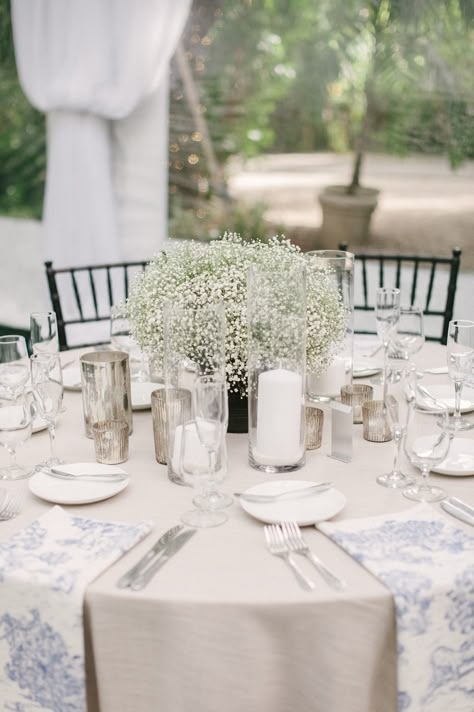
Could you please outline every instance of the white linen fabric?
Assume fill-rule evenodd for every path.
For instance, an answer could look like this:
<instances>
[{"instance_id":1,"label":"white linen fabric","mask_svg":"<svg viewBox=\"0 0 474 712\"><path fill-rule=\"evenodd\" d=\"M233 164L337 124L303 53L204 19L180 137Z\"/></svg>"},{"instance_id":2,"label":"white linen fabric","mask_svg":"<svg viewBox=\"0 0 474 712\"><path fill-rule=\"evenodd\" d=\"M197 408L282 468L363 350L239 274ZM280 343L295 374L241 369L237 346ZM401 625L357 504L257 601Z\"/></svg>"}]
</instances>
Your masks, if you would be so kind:
<instances>
[{"instance_id":1,"label":"white linen fabric","mask_svg":"<svg viewBox=\"0 0 474 712\"><path fill-rule=\"evenodd\" d=\"M48 168L44 212L44 255L59 267L115 261L121 256L114 186L114 164L119 178L125 175L128 182L119 194L132 193L130 174L122 164L130 158L125 143L134 141L133 130L120 133L120 150L116 158L111 135L111 122L128 121L135 111L140 112L139 129L146 127L150 141L148 152L142 152L151 167L155 161L158 168L147 170L155 190L147 193L148 201L167 193L166 172L163 166L163 139L168 131L166 90L169 62L187 18L192 0L38 0L12 0L12 17L17 67L22 87L33 106L48 114ZM166 211L149 210L144 213L154 223L157 243L165 238ZM154 124L142 116L148 110L154 118ZM163 137L159 142L153 138L157 133ZM154 95L158 97L156 101L146 101Z\"/></svg>"},{"instance_id":2,"label":"white linen fabric","mask_svg":"<svg viewBox=\"0 0 474 712\"><path fill-rule=\"evenodd\" d=\"M450 709L459 712L472 712L474 681L474 669L472 663L474 652L474 624L472 613L474 602L474 539L426 504L420 504L406 511L389 516L385 515L351 520L338 523L323 522L318 527L384 583L393 594L396 612L398 664L398 711L445 712Z\"/></svg>"},{"instance_id":3,"label":"white linen fabric","mask_svg":"<svg viewBox=\"0 0 474 712\"><path fill-rule=\"evenodd\" d=\"M124 524L92 520L70 515L57 505L27 527L0 544L0 580L2 587L0 602L0 701L2 709L17 712L44 711L52 712L86 712L83 614L83 601L86 585L143 538L151 529L151 523Z\"/></svg>"}]
</instances>

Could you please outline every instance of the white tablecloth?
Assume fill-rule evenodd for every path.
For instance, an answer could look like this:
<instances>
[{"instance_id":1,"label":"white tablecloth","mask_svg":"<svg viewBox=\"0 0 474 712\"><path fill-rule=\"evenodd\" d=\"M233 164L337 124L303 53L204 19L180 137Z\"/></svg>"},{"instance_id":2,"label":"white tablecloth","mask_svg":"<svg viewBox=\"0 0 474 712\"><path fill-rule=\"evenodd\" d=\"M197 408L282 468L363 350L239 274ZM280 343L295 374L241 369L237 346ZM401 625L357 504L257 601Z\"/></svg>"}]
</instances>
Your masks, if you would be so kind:
<instances>
[{"instance_id":1,"label":"white tablecloth","mask_svg":"<svg viewBox=\"0 0 474 712\"><path fill-rule=\"evenodd\" d=\"M86 593L86 636L89 712L243 712L396 712L396 651L394 609L388 589L312 526L304 531L309 545L349 583L345 593L332 592L308 565L307 571L317 579L317 588L311 595L299 588L285 564L265 550L261 523L251 519L236 503L229 511L229 522L218 528L200 531L141 593L116 589L116 580L145 552L157 536L149 537L91 584ZM190 507L193 490L170 483L165 467L155 461L150 411L134 412L134 431L130 441L130 459L125 465L132 478L129 487L117 496L100 503L67 508L86 517L124 521L155 520L157 533L179 522L180 514ZM390 469L394 452L394 443L375 444L362 440L362 425L354 425L354 459L348 464L327 457L330 441L329 414L327 409L322 449L307 452L307 465L293 476L300 479L332 481L347 496L347 505L335 521L398 511L414 506L398 492L375 484L375 476ZM57 429L58 451L68 462L94 460L93 442L84 436L81 394L67 393L65 401L67 409ZM222 489L233 492L270 478L250 468L247 461L247 437L228 434L229 476ZM21 516L0 525L0 538L6 537L52 506L29 493ZM453 495L473 501L473 477L432 476ZM47 432L35 434L20 453L20 462L39 462L48 452ZM445 348L429 343L417 360L424 367L445 364ZM424 384L446 382L446 376L425 376ZM472 430L462 437L473 438ZM460 527L469 527L453 519Z\"/></svg>"}]
</instances>

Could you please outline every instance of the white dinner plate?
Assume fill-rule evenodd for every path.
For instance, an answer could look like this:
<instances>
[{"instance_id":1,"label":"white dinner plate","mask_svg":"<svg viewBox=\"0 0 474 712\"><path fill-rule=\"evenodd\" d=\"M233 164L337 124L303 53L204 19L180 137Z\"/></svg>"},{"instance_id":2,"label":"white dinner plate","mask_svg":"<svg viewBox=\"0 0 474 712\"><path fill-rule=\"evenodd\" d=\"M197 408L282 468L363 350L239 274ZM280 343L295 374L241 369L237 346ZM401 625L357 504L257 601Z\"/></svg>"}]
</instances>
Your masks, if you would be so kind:
<instances>
[{"instance_id":1,"label":"white dinner plate","mask_svg":"<svg viewBox=\"0 0 474 712\"><path fill-rule=\"evenodd\" d=\"M132 410L143 410L151 408L151 392L164 387L163 384L151 382L145 382L133 381L131 384L131 388Z\"/></svg>"},{"instance_id":2,"label":"white dinner plate","mask_svg":"<svg viewBox=\"0 0 474 712\"><path fill-rule=\"evenodd\" d=\"M65 390L80 392L81 390L81 371L79 366L70 366L62 370L63 385Z\"/></svg>"},{"instance_id":3,"label":"white dinner plate","mask_svg":"<svg viewBox=\"0 0 474 712\"><path fill-rule=\"evenodd\" d=\"M426 387L428 392L436 399L448 407L449 412L454 412L455 405L454 384L444 385L430 385ZM461 413L466 413L474 411L474 389L464 387L462 392L461 403ZM430 404L428 399L424 399L422 395L419 394L417 398L417 402L421 408L425 408L430 411Z\"/></svg>"},{"instance_id":4,"label":"white dinner plate","mask_svg":"<svg viewBox=\"0 0 474 712\"><path fill-rule=\"evenodd\" d=\"M31 492L41 499L58 504L86 504L101 501L116 495L127 487L129 483L129 478L118 482L107 482L75 481L56 478L39 471L30 478L29 485ZM127 474L124 470L116 466L100 464L95 462L62 465L61 469L71 474L102 473L114 473Z\"/></svg>"},{"instance_id":5,"label":"white dinner plate","mask_svg":"<svg viewBox=\"0 0 474 712\"><path fill-rule=\"evenodd\" d=\"M299 499L284 500L268 503L257 503L247 501L241 497L239 501L241 507L251 516L265 523L278 523L282 521L293 521L302 526L309 526L331 518L340 512L345 507L346 497L334 487L324 492ZM244 492L251 494L274 494L298 488L316 484L315 482L299 480L282 480L261 483L250 488Z\"/></svg>"},{"instance_id":6,"label":"white dinner plate","mask_svg":"<svg viewBox=\"0 0 474 712\"><path fill-rule=\"evenodd\" d=\"M466 438L453 437L450 443L448 454L444 461L438 465L432 467L432 471L439 474L458 476L465 476L474 475L474 441Z\"/></svg>"},{"instance_id":7,"label":"white dinner plate","mask_svg":"<svg viewBox=\"0 0 474 712\"><path fill-rule=\"evenodd\" d=\"M355 360L353 364L353 378L361 378L371 376L376 374L382 371L382 367L379 362L375 360L366 358L366 359Z\"/></svg>"},{"instance_id":8,"label":"white dinner plate","mask_svg":"<svg viewBox=\"0 0 474 712\"><path fill-rule=\"evenodd\" d=\"M48 426L47 421L40 417L41 416L37 416L33 418L32 425L32 433L36 433L45 430Z\"/></svg>"}]
</instances>

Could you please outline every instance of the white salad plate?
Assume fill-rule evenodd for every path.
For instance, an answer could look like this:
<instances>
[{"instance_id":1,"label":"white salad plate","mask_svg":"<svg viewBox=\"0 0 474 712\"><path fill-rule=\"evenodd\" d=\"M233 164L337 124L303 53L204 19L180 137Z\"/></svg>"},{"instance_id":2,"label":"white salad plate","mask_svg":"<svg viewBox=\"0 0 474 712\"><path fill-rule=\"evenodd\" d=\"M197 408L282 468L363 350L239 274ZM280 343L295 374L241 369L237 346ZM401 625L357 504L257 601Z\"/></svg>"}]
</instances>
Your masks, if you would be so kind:
<instances>
[{"instance_id":1,"label":"white salad plate","mask_svg":"<svg viewBox=\"0 0 474 712\"><path fill-rule=\"evenodd\" d=\"M465 476L474 475L474 441L467 438L453 437L451 441L447 457L438 465L432 467L432 471L439 474L455 476Z\"/></svg>"},{"instance_id":2,"label":"white salad plate","mask_svg":"<svg viewBox=\"0 0 474 712\"><path fill-rule=\"evenodd\" d=\"M36 433L45 430L48 426L47 421L38 415L33 418L32 423L32 433Z\"/></svg>"},{"instance_id":3,"label":"white salad plate","mask_svg":"<svg viewBox=\"0 0 474 712\"><path fill-rule=\"evenodd\" d=\"M258 503L246 501L243 497L238 498L240 505L247 514L265 523L278 523L282 521L292 521L301 526L309 526L331 518L340 512L346 504L346 497L334 487L326 491L309 496L304 496L299 499L289 499L266 503ZM245 490L244 494L272 495L317 484L315 482L300 480L281 480L261 483Z\"/></svg>"},{"instance_id":4,"label":"white salad plate","mask_svg":"<svg viewBox=\"0 0 474 712\"><path fill-rule=\"evenodd\" d=\"M455 405L454 384L430 385L426 386L427 391L431 394L431 396L445 405L451 413L454 412ZM466 413L474 411L474 390L470 388L464 387L462 391L461 400L461 413ZM421 408L431 409L429 399L419 394L417 397L417 402Z\"/></svg>"},{"instance_id":5,"label":"white salad plate","mask_svg":"<svg viewBox=\"0 0 474 712\"><path fill-rule=\"evenodd\" d=\"M70 366L62 370L63 385L65 390L77 392L81 392L81 372L79 366Z\"/></svg>"},{"instance_id":6,"label":"white salad plate","mask_svg":"<svg viewBox=\"0 0 474 712\"><path fill-rule=\"evenodd\" d=\"M132 410L143 410L151 408L151 393L155 390L163 388L163 384L150 382L131 381L131 388Z\"/></svg>"},{"instance_id":7,"label":"white salad plate","mask_svg":"<svg viewBox=\"0 0 474 712\"><path fill-rule=\"evenodd\" d=\"M107 499L117 494L126 488L129 483L129 478L116 482L90 481L61 479L47 474L43 471L39 471L29 479L29 489L36 496L47 501L58 504L75 505L92 503ZM127 474L124 470L116 466L101 464L94 462L61 465L61 470L71 474L116 474Z\"/></svg>"},{"instance_id":8,"label":"white salad plate","mask_svg":"<svg viewBox=\"0 0 474 712\"><path fill-rule=\"evenodd\" d=\"M374 375L381 372L383 368L378 361L371 359L362 359L358 360L355 360L353 364L353 378L362 378Z\"/></svg>"}]
</instances>

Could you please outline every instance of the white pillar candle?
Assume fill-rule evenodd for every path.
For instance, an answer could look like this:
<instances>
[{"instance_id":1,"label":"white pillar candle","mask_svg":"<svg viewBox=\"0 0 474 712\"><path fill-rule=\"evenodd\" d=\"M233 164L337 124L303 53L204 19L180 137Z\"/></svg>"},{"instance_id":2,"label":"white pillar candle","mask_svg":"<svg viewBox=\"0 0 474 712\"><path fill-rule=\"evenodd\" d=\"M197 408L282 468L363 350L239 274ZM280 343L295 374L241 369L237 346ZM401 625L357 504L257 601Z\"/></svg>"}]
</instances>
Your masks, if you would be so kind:
<instances>
[{"instance_id":1,"label":"white pillar candle","mask_svg":"<svg viewBox=\"0 0 474 712\"><path fill-rule=\"evenodd\" d=\"M289 465L297 463L303 454L302 447L303 439L301 431L303 398L302 387L302 377L298 373L283 369L276 369L262 372L258 378L257 417L256 440L254 456L258 464L279 465Z\"/></svg>"},{"instance_id":2,"label":"white pillar candle","mask_svg":"<svg viewBox=\"0 0 474 712\"><path fill-rule=\"evenodd\" d=\"M329 367L318 377L313 374L308 374L308 391L309 395L330 397L339 396L341 386L346 383L346 360L340 356L335 356Z\"/></svg>"}]
</instances>

